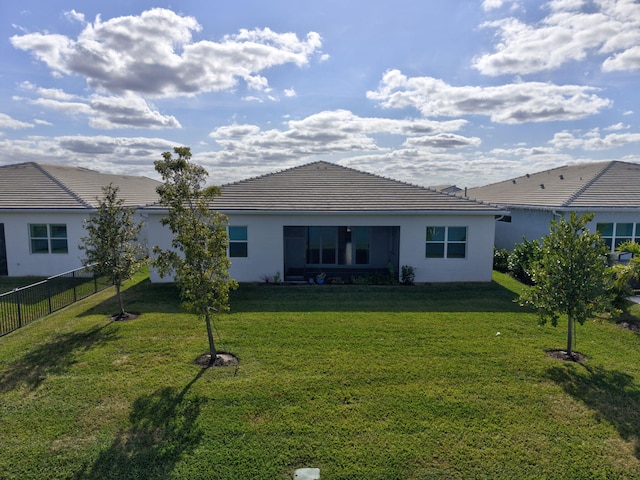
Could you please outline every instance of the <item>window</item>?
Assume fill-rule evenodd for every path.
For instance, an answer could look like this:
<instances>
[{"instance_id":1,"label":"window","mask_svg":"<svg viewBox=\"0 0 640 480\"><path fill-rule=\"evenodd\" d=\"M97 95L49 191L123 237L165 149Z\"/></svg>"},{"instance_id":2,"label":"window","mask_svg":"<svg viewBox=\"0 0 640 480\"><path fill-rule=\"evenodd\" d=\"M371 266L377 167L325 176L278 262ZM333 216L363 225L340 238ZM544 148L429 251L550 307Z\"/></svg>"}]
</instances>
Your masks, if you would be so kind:
<instances>
[{"instance_id":1,"label":"window","mask_svg":"<svg viewBox=\"0 0 640 480\"><path fill-rule=\"evenodd\" d=\"M50 253L57 254L64 254L68 253L67 229L66 224L30 224L29 229L31 253L36 254L46 254Z\"/></svg>"},{"instance_id":2,"label":"window","mask_svg":"<svg viewBox=\"0 0 640 480\"><path fill-rule=\"evenodd\" d=\"M316 265L368 265L370 261L370 227L341 227L330 226L314 227L308 227L307 246L307 264Z\"/></svg>"},{"instance_id":3,"label":"window","mask_svg":"<svg viewBox=\"0 0 640 480\"><path fill-rule=\"evenodd\" d=\"M229 240L229 257L248 257L248 239L247 226L228 226Z\"/></svg>"},{"instance_id":4,"label":"window","mask_svg":"<svg viewBox=\"0 0 640 480\"><path fill-rule=\"evenodd\" d=\"M463 227L453 226L449 227L441 226L429 226L426 230L426 248L425 252L426 258L466 258L467 227Z\"/></svg>"},{"instance_id":5,"label":"window","mask_svg":"<svg viewBox=\"0 0 640 480\"><path fill-rule=\"evenodd\" d=\"M633 241L640 242L640 223L597 223L596 229L611 251L614 251L622 243L626 241Z\"/></svg>"}]
</instances>

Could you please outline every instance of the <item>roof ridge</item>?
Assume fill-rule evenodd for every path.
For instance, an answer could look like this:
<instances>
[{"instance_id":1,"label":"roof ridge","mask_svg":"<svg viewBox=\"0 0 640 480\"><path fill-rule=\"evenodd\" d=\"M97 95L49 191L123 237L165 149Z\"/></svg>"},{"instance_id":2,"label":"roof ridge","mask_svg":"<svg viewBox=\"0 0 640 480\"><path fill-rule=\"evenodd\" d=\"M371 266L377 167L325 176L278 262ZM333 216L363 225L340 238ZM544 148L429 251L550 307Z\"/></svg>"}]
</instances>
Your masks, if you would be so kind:
<instances>
[{"instance_id":1,"label":"roof ridge","mask_svg":"<svg viewBox=\"0 0 640 480\"><path fill-rule=\"evenodd\" d=\"M602 177L615 163L615 161L609 161L600 171L597 175L595 175L592 179L588 181L565 201L562 205L564 207L568 207L572 203L590 187L592 186L594 182ZM599 163L598 161L594 163Z\"/></svg>"},{"instance_id":2,"label":"roof ridge","mask_svg":"<svg viewBox=\"0 0 640 480\"><path fill-rule=\"evenodd\" d=\"M240 184L259 179L268 177L303 167L312 165L316 163L323 163L322 161L316 161L305 164L295 166L259 175L235 181L220 185L220 187L223 187ZM324 162L325 163L329 162Z\"/></svg>"},{"instance_id":3,"label":"roof ridge","mask_svg":"<svg viewBox=\"0 0 640 480\"><path fill-rule=\"evenodd\" d=\"M432 188L389 177L384 176L347 166L323 160L319 160L283 169L252 177L221 185L221 187L224 187L241 184L263 178L269 177L302 168L323 164L347 170L351 172L376 178L388 181L429 191L439 191Z\"/></svg>"},{"instance_id":4,"label":"roof ridge","mask_svg":"<svg viewBox=\"0 0 640 480\"><path fill-rule=\"evenodd\" d=\"M51 180L73 198L85 207L88 208L94 208L91 204L86 201L72 190L65 184L54 175L46 170L43 166L35 162L32 162L36 168Z\"/></svg>"}]
</instances>

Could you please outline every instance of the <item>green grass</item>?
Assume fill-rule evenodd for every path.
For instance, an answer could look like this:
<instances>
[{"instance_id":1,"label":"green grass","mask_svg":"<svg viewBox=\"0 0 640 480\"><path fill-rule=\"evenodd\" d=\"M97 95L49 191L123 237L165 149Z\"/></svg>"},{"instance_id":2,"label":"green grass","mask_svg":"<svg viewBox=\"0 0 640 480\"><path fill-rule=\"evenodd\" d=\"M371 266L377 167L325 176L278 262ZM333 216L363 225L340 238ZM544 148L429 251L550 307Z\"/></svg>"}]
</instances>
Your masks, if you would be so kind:
<instances>
[{"instance_id":1,"label":"green grass","mask_svg":"<svg viewBox=\"0 0 640 480\"><path fill-rule=\"evenodd\" d=\"M45 279L47 277L12 277L0 276L0 294L8 292L14 289L30 285L38 282Z\"/></svg>"},{"instance_id":2,"label":"green grass","mask_svg":"<svg viewBox=\"0 0 640 480\"><path fill-rule=\"evenodd\" d=\"M217 321L220 349L234 353L241 360L238 368L199 369L192 361L207 349L204 322L180 311L175 288L137 278L125 292L126 309L143 313L136 321L110 322L107 317L117 310L111 288L0 339L0 479L166 479L291 479L297 467L319 467L322 479L624 479L640 477L640 336L601 319L578 327L576 349L590 358L585 364L564 363L547 357L544 350L564 347L565 327L538 327L536 316L513 302L521 285L497 273L492 284L461 284L406 287L242 285L232 296L232 312Z\"/></svg>"}]
</instances>

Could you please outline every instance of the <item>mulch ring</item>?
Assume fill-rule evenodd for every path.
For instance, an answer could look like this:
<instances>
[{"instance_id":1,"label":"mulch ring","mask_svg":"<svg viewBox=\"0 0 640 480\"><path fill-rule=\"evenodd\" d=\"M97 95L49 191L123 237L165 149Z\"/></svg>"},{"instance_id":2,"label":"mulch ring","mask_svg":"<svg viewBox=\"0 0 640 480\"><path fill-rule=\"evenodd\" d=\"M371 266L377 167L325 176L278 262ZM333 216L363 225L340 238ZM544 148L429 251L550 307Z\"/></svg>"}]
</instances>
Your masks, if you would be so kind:
<instances>
[{"instance_id":1,"label":"mulch ring","mask_svg":"<svg viewBox=\"0 0 640 480\"><path fill-rule=\"evenodd\" d=\"M136 319L140 316L140 313L136 312L126 312L122 314L120 313L111 316L110 319L112 321L130 321Z\"/></svg>"},{"instance_id":2,"label":"mulch ring","mask_svg":"<svg viewBox=\"0 0 640 480\"><path fill-rule=\"evenodd\" d=\"M230 353L222 352L218 352L216 356L215 361L211 364L211 355L208 353L201 355L195 360L195 364L199 366L205 368L214 367L239 366L239 361L237 357Z\"/></svg>"},{"instance_id":3,"label":"mulch ring","mask_svg":"<svg viewBox=\"0 0 640 480\"><path fill-rule=\"evenodd\" d=\"M618 327L627 329L636 332L640 332L640 325L638 322L634 321L623 321L618 323L617 324Z\"/></svg>"},{"instance_id":4,"label":"mulch ring","mask_svg":"<svg viewBox=\"0 0 640 480\"><path fill-rule=\"evenodd\" d=\"M574 352L570 355L564 350L547 350L546 353L549 357L565 361L571 361L581 363L585 362L589 359L586 356L578 352Z\"/></svg>"}]
</instances>

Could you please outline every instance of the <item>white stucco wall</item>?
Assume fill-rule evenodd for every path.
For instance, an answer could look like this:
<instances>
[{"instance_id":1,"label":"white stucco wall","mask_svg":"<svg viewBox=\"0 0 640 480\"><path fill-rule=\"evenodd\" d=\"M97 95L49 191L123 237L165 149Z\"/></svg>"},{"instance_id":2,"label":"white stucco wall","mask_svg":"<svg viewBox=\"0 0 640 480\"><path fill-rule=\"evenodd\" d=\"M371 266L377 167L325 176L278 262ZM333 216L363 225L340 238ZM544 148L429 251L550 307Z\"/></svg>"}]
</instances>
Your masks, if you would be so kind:
<instances>
[{"instance_id":1,"label":"white stucco wall","mask_svg":"<svg viewBox=\"0 0 640 480\"><path fill-rule=\"evenodd\" d=\"M69 212L59 211L17 211L0 212L0 223L4 223L7 257L8 276L52 276L67 272L82 267L82 260L84 253L78 247L81 243L81 238L87 234L82 222L91 215L92 211L82 210ZM67 228L67 235L68 253L46 253L32 254L30 247L29 224L65 224ZM146 223L144 223L139 236L140 243L146 244L148 235ZM147 220L136 213L136 222Z\"/></svg>"},{"instance_id":2,"label":"white stucco wall","mask_svg":"<svg viewBox=\"0 0 640 480\"><path fill-rule=\"evenodd\" d=\"M230 226L247 226L248 240L248 258L232 258L230 273L232 277L241 282L258 282L265 274L272 276L278 272L283 273L284 261L283 226L400 226L400 265L414 266L417 282L491 281L493 247L495 227L493 215L465 215L447 214L439 215L409 214L276 214L228 213ZM468 226L467 259L425 259L426 226ZM148 212L149 243L150 250L156 245L169 249L172 233L160 224L162 213ZM151 282L172 281L167 278L162 280L152 267Z\"/></svg>"},{"instance_id":3,"label":"white stucco wall","mask_svg":"<svg viewBox=\"0 0 640 480\"><path fill-rule=\"evenodd\" d=\"M82 267L82 252L77 248L81 241L80 238L85 234L82 224L85 212L31 212L18 211L14 212L0 212L0 223L4 224L7 255L8 276L51 276ZM30 250L29 224L66 224L67 230L68 253L64 254L33 254Z\"/></svg>"}]
</instances>

